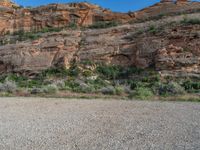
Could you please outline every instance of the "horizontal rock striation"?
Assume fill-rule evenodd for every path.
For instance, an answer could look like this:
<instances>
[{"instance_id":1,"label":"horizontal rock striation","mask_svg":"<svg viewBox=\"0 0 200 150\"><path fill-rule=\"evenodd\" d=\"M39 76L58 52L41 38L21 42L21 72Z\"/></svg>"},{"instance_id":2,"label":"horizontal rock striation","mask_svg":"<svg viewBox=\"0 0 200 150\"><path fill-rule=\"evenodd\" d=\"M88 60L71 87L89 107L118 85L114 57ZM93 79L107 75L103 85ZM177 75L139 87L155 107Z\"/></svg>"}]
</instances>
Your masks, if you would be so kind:
<instances>
[{"instance_id":1,"label":"horizontal rock striation","mask_svg":"<svg viewBox=\"0 0 200 150\"><path fill-rule=\"evenodd\" d=\"M95 5L83 2L81 3L59 4L51 4L44 6L33 8L21 8L11 2L3 0L4 1L0 1L0 22L1 20L0 29L0 35L5 35L3 34L11 33L23 30L24 31L38 31L46 27L65 27L71 24L75 24L79 26L86 26L91 25L97 22L106 21L116 21L122 23L134 22L154 18L160 17L166 15L180 14L200 11L200 2L191 2L178 0L176 4L174 1L163 1L152 6L136 12L122 13L113 12Z\"/></svg>"},{"instance_id":2,"label":"horizontal rock striation","mask_svg":"<svg viewBox=\"0 0 200 150\"><path fill-rule=\"evenodd\" d=\"M43 6L35 8L28 9L26 8L20 8L16 9L11 7L1 7L0 5L0 22L1 20L0 29L0 35L6 34L7 33L11 33L22 30L25 31L38 31L46 27L65 27L70 25L71 24L75 24L78 26L86 26L96 23L94 22L107 21L113 21L113 20L124 23L127 22L133 18L127 14L118 13L114 13L108 10L102 8L98 6L86 3L71 3L69 4L50 4L46 6Z\"/></svg>"},{"instance_id":3,"label":"horizontal rock striation","mask_svg":"<svg viewBox=\"0 0 200 150\"><path fill-rule=\"evenodd\" d=\"M163 75L200 77L200 20L200 13L196 10L200 8L198 2L192 3L184 1L175 3L170 1L162 1L162 2L144 10L137 12L139 16L129 14L113 13L97 6L86 3L57 4L53 4L32 9L15 9L7 7L0 7L1 12L0 17L1 22L0 27L2 44L0 47L0 73L6 73L13 72L31 75L52 67L69 67L71 62L78 62L88 60L95 62L100 62L117 65L126 66L133 66L141 68L154 68ZM93 29L85 28L84 30L80 28L73 30L63 26L73 21L79 25L89 25L99 21L117 21L126 23L121 25L104 29ZM187 16L179 14L165 17L152 21L146 21L139 23L128 24L127 22L134 18L145 16L148 14L152 16L156 15L156 11L166 13L165 10L179 12L184 10L193 10ZM10 34L3 35L3 33L14 32L20 29L26 31L32 31L40 36L35 39L25 39L24 41L16 40L16 35ZM48 33L38 33L44 27L64 27L60 31ZM169 9L163 9L164 5ZM179 6L183 6L181 10ZM168 5L173 7L168 7ZM16 42L11 42L13 40Z\"/></svg>"}]
</instances>

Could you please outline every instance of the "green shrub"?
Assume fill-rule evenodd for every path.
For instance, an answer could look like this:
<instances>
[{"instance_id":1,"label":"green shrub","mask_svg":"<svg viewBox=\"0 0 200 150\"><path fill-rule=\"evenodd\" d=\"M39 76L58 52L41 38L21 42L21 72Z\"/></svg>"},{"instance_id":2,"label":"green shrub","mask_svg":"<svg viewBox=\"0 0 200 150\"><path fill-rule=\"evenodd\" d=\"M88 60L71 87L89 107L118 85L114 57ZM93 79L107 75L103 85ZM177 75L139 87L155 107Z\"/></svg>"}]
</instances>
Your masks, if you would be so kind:
<instances>
[{"instance_id":1,"label":"green shrub","mask_svg":"<svg viewBox=\"0 0 200 150\"><path fill-rule=\"evenodd\" d=\"M68 28L73 29L71 30L76 30L78 27L76 23L70 23L68 26Z\"/></svg>"},{"instance_id":2,"label":"green shrub","mask_svg":"<svg viewBox=\"0 0 200 150\"><path fill-rule=\"evenodd\" d=\"M196 81L192 81L188 80L184 82L183 82L182 86L184 87L186 91L193 93L195 93L200 92L200 82Z\"/></svg>"},{"instance_id":3,"label":"green shrub","mask_svg":"<svg viewBox=\"0 0 200 150\"><path fill-rule=\"evenodd\" d=\"M173 95L177 95L185 93L185 92L184 88L177 83L175 82L170 82L166 84L160 83L155 84L154 88L154 92L158 95L165 96Z\"/></svg>"},{"instance_id":4,"label":"green shrub","mask_svg":"<svg viewBox=\"0 0 200 150\"><path fill-rule=\"evenodd\" d=\"M44 92L46 93L53 94L58 92L58 87L56 85L52 84L50 85L48 85L44 87Z\"/></svg>"},{"instance_id":5,"label":"green shrub","mask_svg":"<svg viewBox=\"0 0 200 150\"><path fill-rule=\"evenodd\" d=\"M2 83L6 80L6 76L4 75L0 75L0 83Z\"/></svg>"},{"instance_id":6,"label":"green shrub","mask_svg":"<svg viewBox=\"0 0 200 150\"><path fill-rule=\"evenodd\" d=\"M29 90L31 94L35 94L34 95L43 93L44 91L45 90L41 88L37 88L35 87Z\"/></svg>"},{"instance_id":7,"label":"green shrub","mask_svg":"<svg viewBox=\"0 0 200 150\"><path fill-rule=\"evenodd\" d=\"M144 87L144 84L142 82L133 80L132 81L131 80L129 84L131 89L134 90L140 87Z\"/></svg>"},{"instance_id":8,"label":"green shrub","mask_svg":"<svg viewBox=\"0 0 200 150\"><path fill-rule=\"evenodd\" d=\"M92 93L96 91L96 89L92 86L88 85L84 83L85 84L80 84L78 87L73 90L74 92L87 93Z\"/></svg>"},{"instance_id":9,"label":"green shrub","mask_svg":"<svg viewBox=\"0 0 200 150\"><path fill-rule=\"evenodd\" d=\"M94 29L106 28L115 27L113 26L118 26L119 24L119 22L113 21L101 21L94 23L94 24L89 26L89 28Z\"/></svg>"},{"instance_id":10,"label":"green shrub","mask_svg":"<svg viewBox=\"0 0 200 150\"><path fill-rule=\"evenodd\" d=\"M20 83L21 88L22 87L31 88L35 87L39 88L43 86L43 81L38 79L30 79L32 80L27 80L27 82Z\"/></svg>"},{"instance_id":11,"label":"green shrub","mask_svg":"<svg viewBox=\"0 0 200 150\"><path fill-rule=\"evenodd\" d=\"M58 32L62 31L63 28L55 27L46 27L42 29L38 32L44 33L53 32Z\"/></svg>"},{"instance_id":12,"label":"green shrub","mask_svg":"<svg viewBox=\"0 0 200 150\"><path fill-rule=\"evenodd\" d=\"M10 75L2 76L1 75L0 82L2 82L3 83L7 81L7 80L13 82L19 87L27 88L40 87L43 85L43 78L36 78L36 77L32 79L27 79L29 78L21 75L15 74L8 74Z\"/></svg>"},{"instance_id":13,"label":"green shrub","mask_svg":"<svg viewBox=\"0 0 200 150\"><path fill-rule=\"evenodd\" d=\"M115 88L112 86L109 86L105 87L101 89L100 90L101 93L107 95L114 95L115 93Z\"/></svg>"},{"instance_id":14,"label":"green shrub","mask_svg":"<svg viewBox=\"0 0 200 150\"><path fill-rule=\"evenodd\" d=\"M76 80L69 80L65 82L65 87L67 87L67 89L74 92L83 93L91 93L96 91L95 87L92 85L86 83L82 81Z\"/></svg>"},{"instance_id":15,"label":"green shrub","mask_svg":"<svg viewBox=\"0 0 200 150\"><path fill-rule=\"evenodd\" d=\"M76 91L76 88L79 87L79 83L76 83L75 80L68 80L66 81L65 82L65 86L70 88L72 91Z\"/></svg>"},{"instance_id":16,"label":"green shrub","mask_svg":"<svg viewBox=\"0 0 200 150\"><path fill-rule=\"evenodd\" d=\"M59 90L66 90L65 84L65 80L57 80L52 83L57 86Z\"/></svg>"},{"instance_id":17,"label":"green shrub","mask_svg":"<svg viewBox=\"0 0 200 150\"><path fill-rule=\"evenodd\" d=\"M120 71L118 75L120 78L128 78L133 75L140 75L144 70L140 68L132 67L119 67L119 71Z\"/></svg>"},{"instance_id":18,"label":"green shrub","mask_svg":"<svg viewBox=\"0 0 200 150\"><path fill-rule=\"evenodd\" d=\"M101 75L107 79L114 79L118 78L120 74L122 71L122 67L117 66L113 65L98 65L96 69L97 72L101 74Z\"/></svg>"},{"instance_id":19,"label":"green shrub","mask_svg":"<svg viewBox=\"0 0 200 150\"><path fill-rule=\"evenodd\" d=\"M20 36L20 41L27 40L28 39L32 40L36 40L36 39L40 38L40 35L30 32L26 32L26 34L25 32L21 38Z\"/></svg>"},{"instance_id":20,"label":"green shrub","mask_svg":"<svg viewBox=\"0 0 200 150\"><path fill-rule=\"evenodd\" d=\"M89 60L83 60L85 61L81 61L80 64L84 64L82 65L89 66L87 65L91 66L95 64L95 63Z\"/></svg>"},{"instance_id":21,"label":"green shrub","mask_svg":"<svg viewBox=\"0 0 200 150\"><path fill-rule=\"evenodd\" d=\"M6 79L12 81L14 81L18 87L28 87L30 80L28 80L28 78L24 76L15 74L12 74L8 75Z\"/></svg>"},{"instance_id":22,"label":"green shrub","mask_svg":"<svg viewBox=\"0 0 200 150\"><path fill-rule=\"evenodd\" d=\"M189 24L195 25L196 24L200 24L200 19L198 18L191 18L193 19L184 18L181 22L182 24L191 25Z\"/></svg>"},{"instance_id":23,"label":"green shrub","mask_svg":"<svg viewBox=\"0 0 200 150\"><path fill-rule=\"evenodd\" d=\"M41 37L40 33L56 32L60 32L63 28L51 27L46 27L40 30L41 31L33 32L35 31L31 32L27 32L23 30L19 30L19 31L13 33L13 35L17 37L17 39L15 40L22 41L31 40L35 40Z\"/></svg>"},{"instance_id":24,"label":"green shrub","mask_svg":"<svg viewBox=\"0 0 200 150\"><path fill-rule=\"evenodd\" d=\"M124 78L126 79L132 76L133 75L140 75L144 70L139 68L133 67L125 67L114 65L99 64L96 69L97 73L101 74L104 78L109 79L115 79Z\"/></svg>"},{"instance_id":25,"label":"green shrub","mask_svg":"<svg viewBox=\"0 0 200 150\"><path fill-rule=\"evenodd\" d=\"M81 71L76 64L74 64L69 68L68 72L69 70L69 75L72 76L77 77L80 73Z\"/></svg>"},{"instance_id":26,"label":"green shrub","mask_svg":"<svg viewBox=\"0 0 200 150\"><path fill-rule=\"evenodd\" d=\"M147 99L148 99L154 96L154 95L151 89L150 88L140 87L138 88L136 88L134 92L132 92L129 96L129 98L137 98L142 100Z\"/></svg>"},{"instance_id":27,"label":"green shrub","mask_svg":"<svg viewBox=\"0 0 200 150\"><path fill-rule=\"evenodd\" d=\"M35 40L41 37L40 36L40 35L36 33L32 32L26 32L22 30L19 31L15 32L14 31L13 35L17 36L17 40L20 41L31 40Z\"/></svg>"},{"instance_id":28,"label":"green shrub","mask_svg":"<svg viewBox=\"0 0 200 150\"><path fill-rule=\"evenodd\" d=\"M93 72L89 70L84 70L82 74L84 77L91 77L93 74Z\"/></svg>"},{"instance_id":29,"label":"green shrub","mask_svg":"<svg viewBox=\"0 0 200 150\"><path fill-rule=\"evenodd\" d=\"M42 72L42 76L44 77L51 76L60 77L64 77L68 75L69 73L69 71L67 69L63 68L51 68L49 69L48 69Z\"/></svg>"},{"instance_id":30,"label":"green shrub","mask_svg":"<svg viewBox=\"0 0 200 150\"><path fill-rule=\"evenodd\" d=\"M104 80L98 77L97 79L93 80L90 79L86 80L86 83L92 86L96 89L98 89L108 86L108 82L107 82Z\"/></svg>"},{"instance_id":31,"label":"green shrub","mask_svg":"<svg viewBox=\"0 0 200 150\"><path fill-rule=\"evenodd\" d=\"M157 33L157 28L155 26L151 25L148 30L148 32L153 33L153 34Z\"/></svg>"},{"instance_id":32,"label":"green shrub","mask_svg":"<svg viewBox=\"0 0 200 150\"><path fill-rule=\"evenodd\" d=\"M28 78L24 76L15 74L11 74L7 75L6 79L9 80L17 82L25 81L29 79Z\"/></svg>"},{"instance_id":33,"label":"green shrub","mask_svg":"<svg viewBox=\"0 0 200 150\"><path fill-rule=\"evenodd\" d=\"M6 80L4 83L0 83L0 92L4 92L13 93L13 92L17 91L17 86L15 82L13 81Z\"/></svg>"},{"instance_id":34,"label":"green shrub","mask_svg":"<svg viewBox=\"0 0 200 150\"><path fill-rule=\"evenodd\" d=\"M122 95L124 92L124 88L120 86L116 86L115 89L115 94L118 95Z\"/></svg>"}]
</instances>

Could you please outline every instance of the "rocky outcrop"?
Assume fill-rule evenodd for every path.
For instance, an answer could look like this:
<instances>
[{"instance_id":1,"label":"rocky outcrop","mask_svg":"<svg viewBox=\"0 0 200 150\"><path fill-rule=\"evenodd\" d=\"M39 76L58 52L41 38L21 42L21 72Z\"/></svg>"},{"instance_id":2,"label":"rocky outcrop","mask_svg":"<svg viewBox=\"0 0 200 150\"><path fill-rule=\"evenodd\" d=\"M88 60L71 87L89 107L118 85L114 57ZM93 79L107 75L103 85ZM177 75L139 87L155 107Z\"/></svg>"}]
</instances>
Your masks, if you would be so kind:
<instances>
[{"instance_id":1,"label":"rocky outcrop","mask_svg":"<svg viewBox=\"0 0 200 150\"><path fill-rule=\"evenodd\" d=\"M134 21L143 21L147 20L158 19L162 17L173 15L181 14L185 14L197 12L200 12L200 3L198 2L193 2L186 0L175 0L177 1L171 0L162 0L161 2L157 3L154 5L150 7L144 9L137 12L133 12L133 13L135 17Z\"/></svg>"},{"instance_id":2,"label":"rocky outcrop","mask_svg":"<svg viewBox=\"0 0 200 150\"><path fill-rule=\"evenodd\" d=\"M9 7L13 8L16 7L14 8L20 7L18 5L14 3L9 0L0 0L0 7Z\"/></svg>"},{"instance_id":3,"label":"rocky outcrop","mask_svg":"<svg viewBox=\"0 0 200 150\"><path fill-rule=\"evenodd\" d=\"M145 9L136 12L122 13L118 13L99 7L99 6L83 2L81 3L57 4L51 4L44 6L33 8L20 8L16 5L11 2L6 0L2 0L0 3L0 35L3 35L7 33L11 33L22 30L25 31L38 31L46 27L65 27L71 24L75 24L79 26L87 26L95 23L101 21L114 21L122 23L135 22L148 19L155 17L174 14L188 13L200 11L200 2L188 2L185 0L177 0L177 3L174 3L174 1L164 0L163 1Z\"/></svg>"},{"instance_id":4,"label":"rocky outcrop","mask_svg":"<svg viewBox=\"0 0 200 150\"><path fill-rule=\"evenodd\" d=\"M171 75L168 73L171 73L177 76L176 74L178 73L178 76L188 76L188 74L193 75L194 77L198 75L196 74L200 74L200 56L196 55L193 53L189 51L188 52L183 49L182 47L178 47L173 45L170 45L165 48L158 50L157 53L155 61L156 68L159 72L160 71L164 70L166 76L167 75Z\"/></svg>"},{"instance_id":5,"label":"rocky outcrop","mask_svg":"<svg viewBox=\"0 0 200 150\"><path fill-rule=\"evenodd\" d=\"M79 26L86 26L96 23L94 22L105 21L113 21L113 20L124 23L127 22L132 19L132 17L125 13L126 14L119 13L115 13L108 10L102 8L98 6L86 3L71 3L69 4L52 4L35 8L30 9L24 8L20 8L16 9L8 7L0 7L0 12L1 10L0 17L1 24L0 27L0 35L6 34L7 33L11 33L22 30L25 31L38 31L46 27L66 27L70 25L71 24L75 24Z\"/></svg>"},{"instance_id":6,"label":"rocky outcrop","mask_svg":"<svg viewBox=\"0 0 200 150\"><path fill-rule=\"evenodd\" d=\"M41 38L37 40L33 41L25 42L18 44L9 45L0 47L0 71L1 73L10 72L15 72L27 74L37 73L38 71L46 69L55 66L59 65L60 68L63 64L66 68L70 62L73 58L74 54L77 52L79 43L80 41L80 32L78 31L73 31L69 32L47 34L45 35Z\"/></svg>"},{"instance_id":7,"label":"rocky outcrop","mask_svg":"<svg viewBox=\"0 0 200 150\"><path fill-rule=\"evenodd\" d=\"M147 31L143 33L136 32L146 23L142 24L126 25L105 29L98 29L82 31L80 30L64 30L60 32L56 32L43 34L41 38L33 41L26 41L15 44L8 44L0 47L0 69L1 73L9 72L30 73L37 73L38 71L53 67L69 67L72 61L82 61L89 60L95 62L103 62L108 64L112 64L126 66L134 66L142 68L146 68L154 66L156 70L166 74L171 71L176 72L182 72L182 74L187 72L196 75L200 74L200 64L199 60L200 56L200 49L199 40L200 36L194 31L198 31L200 27L199 25L195 26L191 25L187 26L166 26L164 31L160 31L155 34Z\"/></svg>"},{"instance_id":8,"label":"rocky outcrop","mask_svg":"<svg viewBox=\"0 0 200 150\"><path fill-rule=\"evenodd\" d=\"M134 18L141 17L146 14L152 16L165 5L174 6L167 9L173 12L174 8L179 8L179 5L168 1L163 1L147 9L137 12L138 16L129 14L113 13L98 6L85 3L74 3L62 5L60 4L53 4L32 9L16 9L5 7L0 8L4 12L0 14L0 18L1 22L0 27L1 35L0 40L8 41L15 40L15 42L3 42L0 48L0 73L5 73L14 72L31 75L39 72L39 71L53 67L69 67L71 62L77 61L78 62L88 60L95 62L100 62L124 66L133 66L141 68L148 68L153 67L163 75L178 76L185 76L200 77L200 26L198 22L200 15L198 11L187 15L188 20L197 18L197 21L192 24L182 24L181 21L186 17L182 15L172 16L153 21L146 21L141 23L125 24L105 29L92 29L86 28L83 30L79 28L75 30L71 30L68 28L64 28L60 31L49 33L40 33L36 31L46 27L62 27L73 21L79 25L88 25L100 21L111 21L116 20L124 22ZM36 40L26 39L23 41L17 41L15 35L10 34L4 35L2 33L13 32L19 30L31 31L40 35ZM194 3L183 2L188 4L180 4L183 9L195 8L191 10L197 10L199 3L193 7Z\"/></svg>"}]
</instances>

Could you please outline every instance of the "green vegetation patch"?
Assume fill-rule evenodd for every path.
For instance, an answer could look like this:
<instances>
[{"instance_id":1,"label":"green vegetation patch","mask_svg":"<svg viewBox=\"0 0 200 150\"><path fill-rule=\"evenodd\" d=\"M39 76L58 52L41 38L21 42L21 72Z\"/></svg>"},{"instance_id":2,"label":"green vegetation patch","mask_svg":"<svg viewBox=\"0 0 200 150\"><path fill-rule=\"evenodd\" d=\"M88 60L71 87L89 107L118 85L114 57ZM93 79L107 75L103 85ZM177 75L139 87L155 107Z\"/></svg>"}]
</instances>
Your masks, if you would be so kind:
<instances>
[{"instance_id":1,"label":"green vegetation patch","mask_svg":"<svg viewBox=\"0 0 200 150\"><path fill-rule=\"evenodd\" d=\"M120 23L116 21L101 21L94 23L94 24L89 26L90 29L97 29L108 28L118 26Z\"/></svg>"},{"instance_id":2,"label":"green vegetation patch","mask_svg":"<svg viewBox=\"0 0 200 150\"><path fill-rule=\"evenodd\" d=\"M148 99L152 99L156 97L160 97L164 99L167 97L175 97L180 95L195 94L200 93L200 81L193 79L183 79L161 78L159 74L155 70L151 69L142 69L134 67L123 67L114 65L110 65L99 63L95 63L88 61L77 63L72 63L70 68L51 68L43 71L35 76L31 78L24 76L13 74L4 75L0 76L0 93L15 93L19 91L26 91L31 94L37 95L38 94L51 94L61 92L83 93L88 94L96 94L112 96L124 96L130 99L139 99L143 100ZM195 101L199 100L195 97L194 97Z\"/></svg>"},{"instance_id":3,"label":"green vegetation patch","mask_svg":"<svg viewBox=\"0 0 200 150\"><path fill-rule=\"evenodd\" d=\"M190 18L183 18L185 19L181 20L181 24L190 25L200 24L200 19L198 18L194 18L188 19Z\"/></svg>"}]
</instances>

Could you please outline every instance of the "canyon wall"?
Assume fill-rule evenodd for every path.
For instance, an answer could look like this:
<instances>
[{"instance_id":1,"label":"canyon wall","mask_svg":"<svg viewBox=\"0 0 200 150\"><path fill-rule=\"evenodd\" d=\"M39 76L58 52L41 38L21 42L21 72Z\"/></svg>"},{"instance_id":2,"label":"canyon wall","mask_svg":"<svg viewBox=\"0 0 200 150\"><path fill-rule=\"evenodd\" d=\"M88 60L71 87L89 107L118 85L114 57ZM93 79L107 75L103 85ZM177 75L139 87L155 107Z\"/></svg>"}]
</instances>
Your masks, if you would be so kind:
<instances>
[{"instance_id":1,"label":"canyon wall","mask_svg":"<svg viewBox=\"0 0 200 150\"><path fill-rule=\"evenodd\" d=\"M20 29L37 31L44 27L62 27L73 20L69 17L72 12L78 18L77 23L81 25L85 25L94 24L95 21L119 21L123 22L121 25L104 29L92 29L88 28L84 29L79 28L75 30L64 28L60 32L42 33L39 38L32 40L28 39L23 41L17 41L14 43L1 44L0 49L0 73L6 73L13 72L31 75L52 67L69 67L72 61L78 62L87 60L125 66L133 66L141 68L153 68L162 74L168 76L199 77L200 73L200 23L198 19L200 18L199 3L197 2L190 3L185 1L179 1L176 3L167 1L163 1L149 8L148 8L135 13L135 15L115 13L103 9L95 5L91 5L86 3L74 4L54 4L31 9L19 9L15 10L8 7L0 7L3 11L0 18L1 22L0 29L2 35L2 39L8 39L15 36L11 34L2 34L8 31L12 32ZM175 6L179 9L175 12L180 12L180 7L183 6L181 10L185 9L186 15L178 14L168 15L153 21L151 19L155 12L159 10L167 13L175 11ZM147 16L151 11L151 15L148 20L138 22L137 17L141 15ZM169 5L174 6L174 8L170 7L167 12L162 7ZM183 22L185 19L194 21L190 23ZM132 19L136 18L135 22L127 23ZM90 11L88 14L88 7L90 7ZM12 20L14 14L16 19ZM100 13L103 17L98 16ZM94 22L95 15L97 17ZM14 23L10 26L10 22Z\"/></svg>"}]
</instances>

